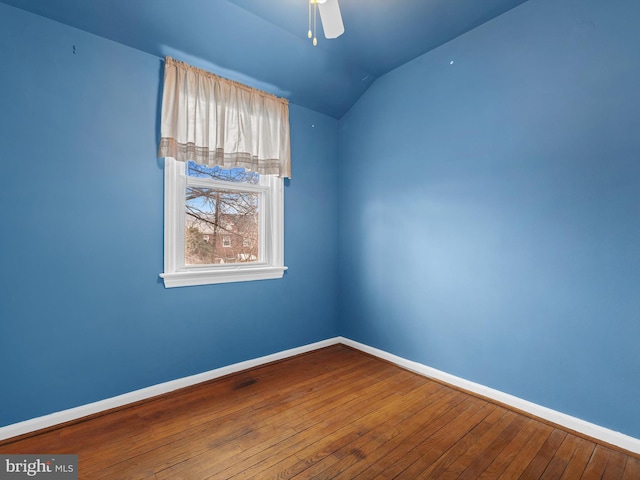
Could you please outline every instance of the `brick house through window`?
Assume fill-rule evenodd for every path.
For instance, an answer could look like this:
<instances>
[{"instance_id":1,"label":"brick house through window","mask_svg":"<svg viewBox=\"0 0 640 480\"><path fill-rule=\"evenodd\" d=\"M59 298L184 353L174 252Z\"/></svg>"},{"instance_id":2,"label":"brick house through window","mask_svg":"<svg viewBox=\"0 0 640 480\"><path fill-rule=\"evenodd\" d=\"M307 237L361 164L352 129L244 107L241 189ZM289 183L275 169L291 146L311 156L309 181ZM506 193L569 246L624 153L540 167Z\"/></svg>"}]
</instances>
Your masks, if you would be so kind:
<instances>
[{"instance_id":1,"label":"brick house through window","mask_svg":"<svg viewBox=\"0 0 640 480\"><path fill-rule=\"evenodd\" d=\"M219 214L217 225L213 219L204 218L196 218L186 214L185 249L185 263L197 265L206 264L220 264L256 262L259 257L258 232L258 221L257 214L242 215L234 214Z\"/></svg>"}]
</instances>

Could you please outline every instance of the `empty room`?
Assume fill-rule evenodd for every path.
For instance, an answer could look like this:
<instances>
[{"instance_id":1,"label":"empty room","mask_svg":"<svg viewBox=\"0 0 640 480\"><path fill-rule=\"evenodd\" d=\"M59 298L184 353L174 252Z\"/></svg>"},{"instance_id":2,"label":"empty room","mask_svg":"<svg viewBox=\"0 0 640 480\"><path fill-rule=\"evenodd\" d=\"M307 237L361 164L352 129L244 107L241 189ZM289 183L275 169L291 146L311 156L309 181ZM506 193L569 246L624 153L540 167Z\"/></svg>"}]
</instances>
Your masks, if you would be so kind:
<instances>
[{"instance_id":1,"label":"empty room","mask_svg":"<svg viewBox=\"0 0 640 480\"><path fill-rule=\"evenodd\" d=\"M0 135L5 169L0 177L3 273L0 282L0 478L83 479L463 479L640 479L640 27L640 2L633 0L0 0Z\"/></svg>"}]
</instances>

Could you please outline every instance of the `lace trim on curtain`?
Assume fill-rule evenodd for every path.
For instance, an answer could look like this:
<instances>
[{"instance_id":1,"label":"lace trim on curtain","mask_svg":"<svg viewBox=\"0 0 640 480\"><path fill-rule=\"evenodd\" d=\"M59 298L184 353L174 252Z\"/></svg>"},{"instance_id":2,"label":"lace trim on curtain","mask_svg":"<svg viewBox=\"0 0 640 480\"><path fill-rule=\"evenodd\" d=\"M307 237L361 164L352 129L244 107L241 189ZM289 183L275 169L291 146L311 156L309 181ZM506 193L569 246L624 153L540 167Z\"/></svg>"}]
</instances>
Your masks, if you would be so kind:
<instances>
[{"instance_id":1,"label":"lace trim on curtain","mask_svg":"<svg viewBox=\"0 0 640 480\"><path fill-rule=\"evenodd\" d=\"M199 147L192 143L178 143L172 138L162 138L160 142L158 157L170 157L183 162L191 160L201 165L214 166L219 166L227 169L232 168L243 168L264 175L281 175L281 161L278 159L259 159L258 157L246 152L226 153L221 149L210 150L204 147Z\"/></svg>"}]
</instances>

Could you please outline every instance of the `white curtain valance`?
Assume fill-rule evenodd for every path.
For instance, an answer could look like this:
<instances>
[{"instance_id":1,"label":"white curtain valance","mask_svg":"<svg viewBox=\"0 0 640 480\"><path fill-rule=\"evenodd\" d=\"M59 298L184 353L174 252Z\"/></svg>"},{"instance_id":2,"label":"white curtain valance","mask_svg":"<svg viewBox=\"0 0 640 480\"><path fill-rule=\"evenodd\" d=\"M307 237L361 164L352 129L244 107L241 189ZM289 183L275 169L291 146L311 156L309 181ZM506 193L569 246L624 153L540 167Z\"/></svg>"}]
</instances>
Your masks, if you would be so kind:
<instances>
[{"instance_id":1,"label":"white curtain valance","mask_svg":"<svg viewBox=\"0 0 640 480\"><path fill-rule=\"evenodd\" d=\"M212 166L216 165L226 168L243 167L261 174L275 175L290 178L290 137L288 104L286 100L221 77L168 57L165 59L163 96L161 119L161 137L158 156L175 158L180 161L192 160L200 164Z\"/></svg>"}]
</instances>

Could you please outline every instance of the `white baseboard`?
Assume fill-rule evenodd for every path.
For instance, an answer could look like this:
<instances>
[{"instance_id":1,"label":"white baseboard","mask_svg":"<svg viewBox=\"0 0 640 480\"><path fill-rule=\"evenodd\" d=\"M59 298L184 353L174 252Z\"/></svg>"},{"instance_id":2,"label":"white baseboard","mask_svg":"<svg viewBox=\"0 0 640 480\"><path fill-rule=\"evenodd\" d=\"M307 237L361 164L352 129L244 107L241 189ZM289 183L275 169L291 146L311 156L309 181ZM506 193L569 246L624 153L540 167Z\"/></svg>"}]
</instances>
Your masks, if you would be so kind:
<instances>
[{"instance_id":1,"label":"white baseboard","mask_svg":"<svg viewBox=\"0 0 640 480\"><path fill-rule=\"evenodd\" d=\"M520 410L568 429L640 455L640 440L536 404L494 389L464 379L343 337L336 337L322 341L231 365L195 375L178 379L131 392L107 399L13 424L0 428L0 440L15 437L143 400L179 389L297 355L340 343L385 360L417 373L474 393Z\"/></svg>"},{"instance_id":2,"label":"white baseboard","mask_svg":"<svg viewBox=\"0 0 640 480\"><path fill-rule=\"evenodd\" d=\"M385 360L420 374L496 401L548 421L565 428L585 435L608 444L617 446L630 452L640 454L640 439L635 438L536 404L500 391L455 376L427 366L389 353L343 337L339 337L338 342Z\"/></svg>"},{"instance_id":3,"label":"white baseboard","mask_svg":"<svg viewBox=\"0 0 640 480\"><path fill-rule=\"evenodd\" d=\"M0 428L0 440L11 438L78 419L112 409L167 393L179 389L276 361L339 343L338 337L322 341L231 365L194 375L159 384L103 400L9 425Z\"/></svg>"}]
</instances>

